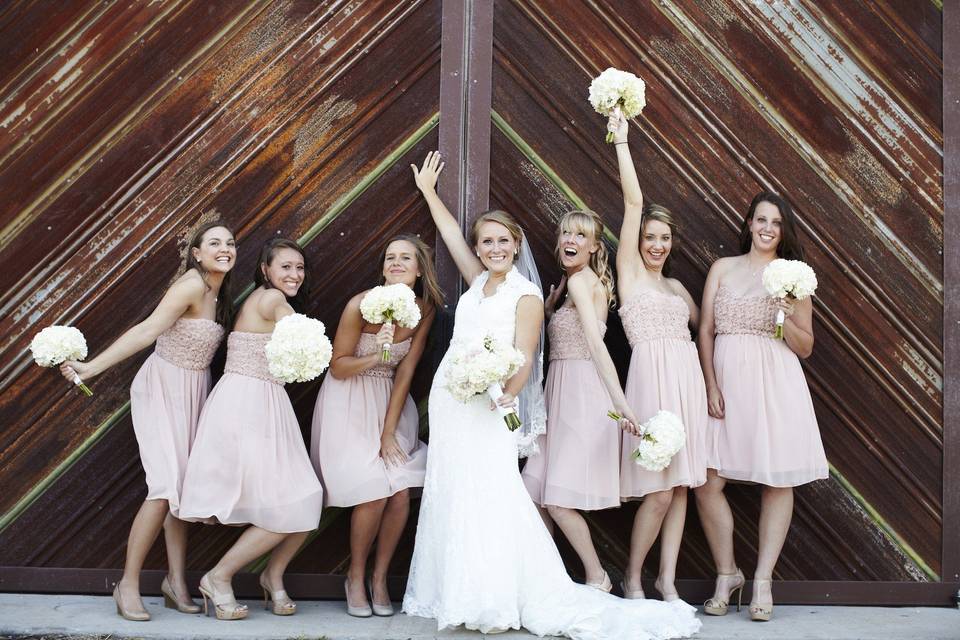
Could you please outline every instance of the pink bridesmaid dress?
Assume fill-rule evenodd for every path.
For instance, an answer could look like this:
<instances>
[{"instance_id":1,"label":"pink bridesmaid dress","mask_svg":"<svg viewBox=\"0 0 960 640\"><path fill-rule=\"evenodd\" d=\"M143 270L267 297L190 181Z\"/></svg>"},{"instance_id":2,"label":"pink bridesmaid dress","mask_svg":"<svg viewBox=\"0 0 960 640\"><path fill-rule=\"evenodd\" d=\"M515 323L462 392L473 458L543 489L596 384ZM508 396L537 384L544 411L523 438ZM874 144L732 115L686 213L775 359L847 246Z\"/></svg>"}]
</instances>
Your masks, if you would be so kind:
<instances>
[{"instance_id":1,"label":"pink bridesmaid dress","mask_svg":"<svg viewBox=\"0 0 960 640\"><path fill-rule=\"evenodd\" d=\"M545 402L547 410L547 433L539 440L541 452L529 459L522 474L528 492L537 504L585 510L597 510L620 506L619 483L620 431L616 423L606 415L613 405L589 352L579 314L574 307L562 306L553 315L547 327L550 341L550 364L545 387ZM606 327L600 322L601 333L605 333Z\"/></svg>"},{"instance_id":2,"label":"pink bridesmaid dress","mask_svg":"<svg viewBox=\"0 0 960 640\"><path fill-rule=\"evenodd\" d=\"M628 500L680 486L696 487L705 483L708 458L707 425L708 418L705 385L696 347L691 339L689 327L690 312L687 303L681 296L653 290L645 290L635 294L623 303L619 312L624 329L632 348L625 395L638 420L645 421L661 410L670 411L682 419L686 433L686 444L674 457L667 468L659 472L649 471L636 464L631 455L639 443L639 439L628 433L623 434L620 481L621 498Z\"/></svg>"},{"instance_id":3,"label":"pink bridesmaid dress","mask_svg":"<svg viewBox=\"0 0 960 640\"><path fill-rule=\"evenodd\" d=\"M213 320L180 318L156 340L155 349L140 368L131 385L131 416L148 487L147 500L163 499L168 501L170 512L175 516L179 513L181 491L190 451L196 434L199 417L211 385L209 365L224 335L224 329Z\"/></svg>"},{"instance_id":4,"label":"pink bridesmaid dress","mask_svg":"<svg viewBox=\"0 0 960 640\"><path fill-rule=\"evenodd\" d=\"M710 467L716 469L719 476L732 480L752 482L775 487L796 486L828 477L828 467L810 394L799 359L783 340L774 338L777 307L774 298L767 296L738 296L722 285L717 292L714 305L716 336L714 351L714 364L717 381L724 399L724 420L710 419L712 441Z\"/></svg>"},{"instance_id":5,"label":"pink bridesmaid dress","mask_svg":"<svg viewBox=\"0 0 960 640\"><path fill-rule=\"evenodd\" d=\"M427 446L419 440L419 414L411 397L407 395L395 432L397 442L407 455L407 461L401 465L386 465L380 455L380 441L397 367L410 350L411 342L410 338L392 345L389 361L344 379L337 379L328 372L319 392L312 421L311 458L314 467L324 486L326 506L347 507L389 497L402 490L423 486L426 464ZM357 358L380 352L375 334L361 333L355 352Z\"/></svg>"},{"instance_id":6,"label":"pink bridesmaid dress","mask_svg":"<svg viewBox=\"0 0 960 640\"><path fill-rule=\"evenodd\" d=\"M316 528L321 515L323 491L311 465L296 416L282 383L269 373L265 349L271 333L234 332L229 335L225 372L210 394L200 418L197 435L187 468L179 517L185 520L234 525L249 524L277 533L305 532Z\"/></svg>"}]
</instances>

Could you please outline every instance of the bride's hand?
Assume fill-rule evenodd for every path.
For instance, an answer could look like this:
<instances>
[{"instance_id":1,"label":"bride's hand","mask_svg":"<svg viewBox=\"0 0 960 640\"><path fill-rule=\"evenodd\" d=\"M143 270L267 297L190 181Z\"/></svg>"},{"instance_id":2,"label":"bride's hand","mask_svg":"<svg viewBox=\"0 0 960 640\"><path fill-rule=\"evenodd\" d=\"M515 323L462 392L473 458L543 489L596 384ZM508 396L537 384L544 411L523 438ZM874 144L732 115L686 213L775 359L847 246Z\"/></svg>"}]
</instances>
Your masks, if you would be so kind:
<instances>
[{"instance_id":1,"label":"bride's hand","mask_svg":"<svg viewBox=\"0 0 960 640\"><path fill-rule=\"evenodd\" d=\"M497 400L495 405L491 402L491 410L495 410L497 406L516 410L516 400L515 395L505 392Z\"/></svg>"},{"instance_id":2,"label":"bride's hand","mask_svg":"<svg viewBox=\"0 0 960 640\"><path fill-rule=\"evenodd\" d=\"M426 193L435 190L439 175L446 164L441 161L441 156L439 151L431 151L427 155L423 163L422 167L418 170L415 164L410 165L413 172L414 178L416 185L420 191Z\"/></svg>"}]
</instances>

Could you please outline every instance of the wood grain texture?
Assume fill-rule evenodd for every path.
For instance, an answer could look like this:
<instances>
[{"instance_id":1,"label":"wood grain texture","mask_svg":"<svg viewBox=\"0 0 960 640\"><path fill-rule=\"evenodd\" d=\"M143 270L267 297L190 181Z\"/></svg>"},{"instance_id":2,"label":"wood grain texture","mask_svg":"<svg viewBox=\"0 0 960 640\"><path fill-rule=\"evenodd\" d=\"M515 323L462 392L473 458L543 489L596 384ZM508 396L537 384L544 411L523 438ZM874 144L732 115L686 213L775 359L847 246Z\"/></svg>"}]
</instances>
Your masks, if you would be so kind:
<instances>
[{"instance_id":1,"label":"wood grain texture","mask_svg":"<svg viewBox=\"0 0 960 640\"><path fill-rule=\"evenodd\" d=\"M617 232L622 210L614 154L603 142L603 119L589 108L585 92L592 76L608 66L634 70L647 82L647 107L634 124L631 145L647 200L670 207L682 224L676 274L698 298L709 265L719 256L735 253L737 230L753 194L767 187L788 195L801 219L801 238L821 283L815 302L817 348L805 365L829 459L897 536L878 548L883 526L861 527L862 510L850 509L831 540L861 539L854 549L885 550L868 561L835 558L825 567L803 560L811 549L786 549L781 571L810 579L843 574L855 580L869 564L875 576L862 579L922 579L923 574L908 557L911 551L936 573L941 550L942 370L942 136L931 103L939 101L939 84L925 84L924 99L911 101L903 77L884 78L880 50L908 41L895 55L917 54L917 64L941 66L920 35L907 27L917 17L907 11L897 29L880 31L871 47L861 51L866 34L800 3L741 3L718 0L703 3L547 2L502 0L496 4L493 108L536 154ZM498 164L498 153L509 153L495 144L492 189L508 194L527 223L540 234L566 205L525 162ZM844 490L837 486L798 492L798 513L814 513L828 494L833 503ZM853 24L867 7L829 3ZM755 537L738 540L739 557L755 556ZM812 526L799 535L809 540L817 530ZM533 193L522 182L538 185Z\"/></svg>"}]
</instances>

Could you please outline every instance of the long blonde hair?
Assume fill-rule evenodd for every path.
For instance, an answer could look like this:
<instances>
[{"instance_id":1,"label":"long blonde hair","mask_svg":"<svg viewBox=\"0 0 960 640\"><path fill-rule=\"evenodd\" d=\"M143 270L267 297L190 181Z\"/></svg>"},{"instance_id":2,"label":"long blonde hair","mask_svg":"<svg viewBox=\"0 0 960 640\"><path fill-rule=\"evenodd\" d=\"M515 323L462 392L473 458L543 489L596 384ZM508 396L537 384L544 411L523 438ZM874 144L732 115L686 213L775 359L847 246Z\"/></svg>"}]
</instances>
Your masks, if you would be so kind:
<instances>
[{"instance_id":1,"label":"long blonde hair","mask_svg":"<svg viewBox=\"0 0 960 640\"><path fill-rule=\"evenodd\" d=\"M588 264L589 268L597 275L605 291L607 303L612 308L616 302L614 282L609 263L607 248L603 241L604 223L597 213L589 210L574 210L565 214L559 222L555 255L558 262L562 265L560 261L561 250L560 245L564 230L583 233L586 237L596 243L598 247L596 251L591 253Z\"/></svg>"}]
</instances>

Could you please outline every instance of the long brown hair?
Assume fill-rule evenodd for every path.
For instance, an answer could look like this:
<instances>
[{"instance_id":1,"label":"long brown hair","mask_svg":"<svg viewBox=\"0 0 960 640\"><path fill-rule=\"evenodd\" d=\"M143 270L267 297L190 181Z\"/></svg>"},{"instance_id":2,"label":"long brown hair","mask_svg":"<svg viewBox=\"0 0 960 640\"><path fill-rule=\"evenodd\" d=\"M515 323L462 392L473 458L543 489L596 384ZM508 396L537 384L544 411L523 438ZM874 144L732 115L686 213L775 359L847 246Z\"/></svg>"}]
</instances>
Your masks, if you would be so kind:
<instances>
[{"instance_id":1,"label":"long brown hair","mask_svg":"<svg viewBox=\"0 0 960 640\"><path fill-rule=\"evenodd\" d=\"M612 308L616 302L613 277L609 264L607 248L603 241L604 223L596 212L588 210L573 210L565 214L561 219L558 225L558 234L555 249L555 256L562 269L560 244L564 230L572 232L580 232L599 245L596 251L591 253L588 264L589 268L597 275L604 288L608 305Z\"/></svg>"},{"instance_id":2,"label":"long brown hair","mask_svg":"<svg viewBox=\"0 0 960 640\"><path fill-rule=\"evenodd\" d=\"M302 248L295 241L285 238L274 238L267 241L262 247L259 258L256 264L254 276L254 283L256 287L262 286L267 289L274 288L266 277L264 267L269 267L278 251L283 248L288 248L297 252L302 256L304 263L304 279L295 297L286 298L294 310L300 313L304 312L310 291L310 272L308 260Z\"/></svg>"},{"instance_id":3,"label":"long brown hair","mask_svg":"<svg viewBox=\"0 0 960 640\"><path fill-rule=\"evenodd\" d=\"M658 221L664 223L670 228L671 234L671 250L664 262L661 272L664 277L668 277L671 269L673 251L678 243L679 237L679 230L677 225L670 210L661 205L655 204L648 204L644 206L640 226L640 236L638 244L642 242L642 238L647 224L652 221Z\"/></svg>"},{"instance_id":4,"label":"long brown hair","mask_svg":"<svg viewBox=\"0 0 960 640\"><path fill-rule=\"evenodd\" d=\"M796 232L796 218L791 206L781 195L772 192L764 191L756 195L752 200L740 231L739 240L741 255L749 252L752 246L752 235L750 228L757 207L764 201L777 207L781 216L781 235L776 250L776 255L780 258L803 261L804 257L803 247Z\"/></svg>"},{"instance_id":5,"label":"long brown hair","mask_svg":"<svg viewBox=\"0 0 960 640\"><path fill-rule=\"evenodd\" d=\"M379 284L384 284L385 280L382 269L385 262L387 249L393 242L404 241L411 243L415 249L415 254L421 274L417 279L413 289L416 295L437 309L443 305L444 295L439 285L434 263L432 249L417 236L409 233L402 233L392 237L384 244L383 249L380 253L380 260L381 272L379 278Z\"/></svg>"},{"instance_id":6,"label":"long brown hair","mask_svg":"<svg viewBox=\"0 0 960 640\"><path fill-rule=\"evenodd\" d=\"M190 238L186 251L185 272L194 269L199 273L205 284L207 272L193 254L193 249L199 249L205 235L210 230L216 228L224 228L233 237L233 230L222 221L211 221L203 224L194 231ZM215 321L227 329L232 325L234 313L233 293L231 283L231 277L233 268L224 275L216 300Z\"/></svg>"}]
</instances>

